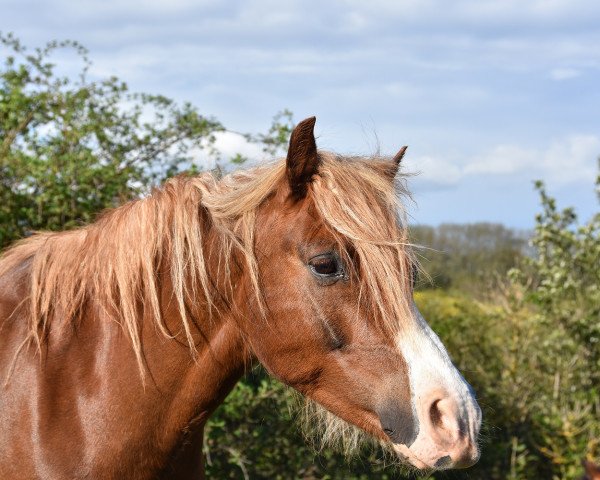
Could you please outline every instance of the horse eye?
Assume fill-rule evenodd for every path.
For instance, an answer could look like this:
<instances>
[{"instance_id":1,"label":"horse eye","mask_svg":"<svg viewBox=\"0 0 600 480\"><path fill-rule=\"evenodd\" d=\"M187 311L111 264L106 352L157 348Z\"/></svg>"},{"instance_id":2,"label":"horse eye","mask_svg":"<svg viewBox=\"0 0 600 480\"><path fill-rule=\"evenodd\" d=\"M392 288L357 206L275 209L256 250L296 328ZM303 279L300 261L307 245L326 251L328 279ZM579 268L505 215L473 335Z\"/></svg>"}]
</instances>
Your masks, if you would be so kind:
<instances>
[{"instance_id":1,"label":"horse eye","mask_svg":"<svg viewBox=\"0 0 600 480\"><path fill-rule=\"evenodd\" d=\"M313 257L309 262L312 273L319 277L339 277L343 275L343 270L340 262L336 255L330 253L324 254Z\"/></svg>"}]
</instances>

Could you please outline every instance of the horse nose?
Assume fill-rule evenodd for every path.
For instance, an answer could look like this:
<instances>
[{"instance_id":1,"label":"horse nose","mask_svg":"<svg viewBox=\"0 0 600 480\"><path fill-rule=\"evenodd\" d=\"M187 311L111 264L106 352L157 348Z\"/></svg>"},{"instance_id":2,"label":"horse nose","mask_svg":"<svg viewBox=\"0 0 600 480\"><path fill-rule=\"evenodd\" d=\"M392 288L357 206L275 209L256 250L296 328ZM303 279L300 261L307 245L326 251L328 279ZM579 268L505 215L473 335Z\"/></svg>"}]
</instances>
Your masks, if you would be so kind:
<instances>
[{"instance_id":1,"label":"horse nose","mask_svg":"<svg viewBox=\"0 0 600 480\"><path fill-rule=\"evenodd\" d=\"M449 441L454 442L460 438L463 434L464 429L461 424L462 423L458 414L458 404L451 397L441 398L436 398L435 397L429 401L429 405L427 409L428 414L426 418L429 427L434 438L438 438L444 443Z\"/></svg>"},{"instance_id":2,"label":"horse nose","mask_svg":"<svg viewBox=\"0 0 600 480\"><path fill-rule=\"evenodd\" d=\"M423 427L434 449L438 451L440 455L435 463L435 467L440 469L449 468L465 468L477 462L480 454L476 439L478 435L481 421L481 412L476 402L460 401L446 392L433 392L425 401L426 413L423 417Z\"/></svg>"}]
</instances>

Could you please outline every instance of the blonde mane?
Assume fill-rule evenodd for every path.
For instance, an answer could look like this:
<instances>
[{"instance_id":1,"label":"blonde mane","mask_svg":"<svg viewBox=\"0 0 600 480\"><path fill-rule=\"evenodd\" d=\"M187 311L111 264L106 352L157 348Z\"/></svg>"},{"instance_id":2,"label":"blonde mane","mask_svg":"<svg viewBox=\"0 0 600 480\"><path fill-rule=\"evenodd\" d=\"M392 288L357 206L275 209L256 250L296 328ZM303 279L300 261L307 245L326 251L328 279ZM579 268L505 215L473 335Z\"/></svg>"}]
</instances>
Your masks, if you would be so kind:
<instances>
[{"instance_id":1,"label":"blonde mane","mask_svg":"<svg viewBox=\"0 0 600 480\"><path fill-rule=\"evenodd\" d=\"M181 327L193 354L195 348L186 301L202 298L206 303L209 316L218 311L217 292L208 271L205 248L208 232L212 234L219 267L218 275L230 278L232 254L241 255L243 268L247 270L260 309L264 314L257 263L254 251L255 221L260 205L286 181L285 160L281 161L233 173L219 180L209 173L193 177L180 176L169 180L149 196L105 213L95 223L79 229L58 233L44 232L22 241L4 253L0 260L0 276L28 262L30 277L29 294L25 301L28 309L29 335L26 341L32 341L40 350L52 324L59 322L76 322L81 316L87 302L92 300L113 318L118 319L131 342L143 376L143 360L140 333L141 319L150 316L163 335L172 337L164 322L159 295L159 266L168 265L174 300L181 317ZM406 193L402 176L394 183L386 168L391 162L386 159L343 158L322 151L319 172L313 179L308 194L325 224L336 238L347 261L355 260L362 297L390 331L395 332L409 313L410 270L412 261L400 198ZM225 280L226 289L234 288Z\"/></svg>"}]
</instances>

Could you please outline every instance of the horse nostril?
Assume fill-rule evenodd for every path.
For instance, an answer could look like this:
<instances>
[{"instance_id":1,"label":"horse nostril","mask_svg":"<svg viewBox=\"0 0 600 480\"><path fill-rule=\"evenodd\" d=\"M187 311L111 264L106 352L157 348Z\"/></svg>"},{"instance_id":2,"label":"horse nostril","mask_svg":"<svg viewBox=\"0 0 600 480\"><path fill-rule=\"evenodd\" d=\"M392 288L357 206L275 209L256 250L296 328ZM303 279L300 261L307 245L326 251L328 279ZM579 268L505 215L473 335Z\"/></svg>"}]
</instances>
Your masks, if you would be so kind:
<instances>
[{"instance_id":1,"label":"horse nostril","mask_svg":"<svg viewBox=\"0 0 600 480\"><path fill-rule=\"evenodd\" d=\"M435 462L434 467L438 469L443 469L448 467L452 464L452 460L450 456L448 455L447 455L440 458Z\"/></svg>"},{"instance_id":2,"label":"horse nostril","mask_svg":"<svg viewBox=\"0 0 600 480\"><path fill-rule=\"evenodd\" d=\"M442 426L442 413L439 408L438 403L439 405L440 399L433 401L430 407L429 414L431 423L434 427L438 427L438 428Z\"/></svg>"},{"instance_id":3,"label":"horse nostril","mask_svg":"<svg viewBox=\"0 0 600 480\"><path fill-rule=\"evenodd\" d=\"M465 420L460 416L458 405L456 401L450 397L438 396L435 400L431 401L428 411L428 419L432 434L436 435L437 441L446 442L454 442L465 435L466 429L463 424Z\"/></svg>"}]
</instances>

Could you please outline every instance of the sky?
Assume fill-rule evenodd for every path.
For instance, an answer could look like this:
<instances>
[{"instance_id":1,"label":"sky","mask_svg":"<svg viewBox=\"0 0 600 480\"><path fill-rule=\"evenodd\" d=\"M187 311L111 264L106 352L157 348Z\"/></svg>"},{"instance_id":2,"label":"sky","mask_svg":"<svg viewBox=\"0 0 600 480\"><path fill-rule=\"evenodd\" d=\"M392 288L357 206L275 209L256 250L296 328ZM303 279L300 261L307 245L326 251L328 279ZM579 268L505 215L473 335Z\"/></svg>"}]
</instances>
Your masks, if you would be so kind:
<instances>
[{"instance_id":1,"label":"sky","mask_svg":"<svg viewBox=\"0 0 600 480\"><path fill-rule=\"evenodd\" d=\"M583 221L599 209L593 186L600 153L600 2L593 0L406 0L288 1L256 0L219 2L211 0L0 0L0 31L12 32L31 48L53 39L76 39L87 47L94 64L90 75L99 78L114 75L127 82L132 90L160 94L195 104L203 114L214 116L232 131L265 132L274 113L288 107L297 121L315 114L318 147L344 154L393 154L403 145L409 146L402 168L413 175L407 180L414 199L408 207L414 223L437 225L446 222L499 222L518 229L532 228L539 203L532 182L541 178L561 206L574 206ZM261 153L230 133L217 140L224 152L242 152L260 161Z\"/></svg>"}]
</instances>

